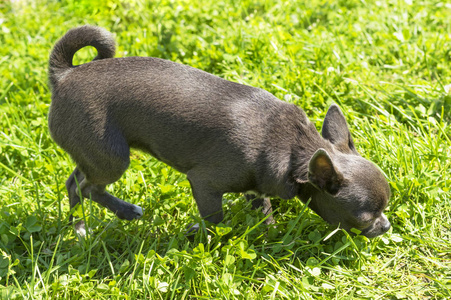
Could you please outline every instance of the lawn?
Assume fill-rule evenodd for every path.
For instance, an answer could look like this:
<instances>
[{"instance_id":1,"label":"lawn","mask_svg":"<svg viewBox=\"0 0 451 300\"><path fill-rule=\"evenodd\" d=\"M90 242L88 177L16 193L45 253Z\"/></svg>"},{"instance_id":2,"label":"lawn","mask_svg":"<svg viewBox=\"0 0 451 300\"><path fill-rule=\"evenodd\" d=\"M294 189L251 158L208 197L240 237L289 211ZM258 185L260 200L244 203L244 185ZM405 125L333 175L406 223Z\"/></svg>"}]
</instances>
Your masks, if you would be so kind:
<instances>
[{"instance_id":1,"label":"lawn","mask_svg":"<svg viewBox=\"0 0 451 300\"><path fill-rule=\"evenodd\" d=\"M426 0L357 1L291 1L273 0L251 1L190 1L176 0L146 1L75 0L47 1L18 0L0 2L0 299L409 299L451 299L451 17L451 5L445 2ZM115 34L118 48L116 56L154 56L193 66L229 80L265 89L281 99L301 106L319 130L330 103L339 104L347 119L358 151L381 168L390 184L392 195L386 214L394 226L384 235L370 240L362 236L351 236L342 230L329 225L297 199L288 200L274 199L276 227L265 226L262 212L252 210L241 194L227 194L224 199L225 221L217 227L209 226L208 235L201 231L191 241L184 236L187 225L200 220L186 177L145 153L134 151L130 168L119 181L108 188L114 195L145 208L143 219L131 222L118 220L111 212L87 200L75 213L85 217L91 230L85 239L79 239L68 221L69 208L65 181L75 167L69 156L52 141L47 126L50 92L47 82L48 55L54 43L69 29L83 24L101 25ZM76 64L88 62L96 55L92 49L83 49L76 55Z\"/></svg>"}]
</instances>

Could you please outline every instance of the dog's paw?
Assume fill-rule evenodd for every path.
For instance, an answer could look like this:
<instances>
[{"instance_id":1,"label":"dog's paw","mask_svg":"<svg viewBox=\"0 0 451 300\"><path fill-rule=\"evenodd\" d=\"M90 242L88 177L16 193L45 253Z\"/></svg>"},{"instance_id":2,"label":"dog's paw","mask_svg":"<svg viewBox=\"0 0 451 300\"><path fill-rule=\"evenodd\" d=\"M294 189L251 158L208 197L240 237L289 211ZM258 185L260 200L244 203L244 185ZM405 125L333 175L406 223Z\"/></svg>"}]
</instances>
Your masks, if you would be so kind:
<instances>
[{"instance_id":1,"label":"dog's paw","mask_svg":"<svg viewBox=\"0 0 451 300\"><path fill-rule=\"evenodd\" d=\"M193 232L194 232L194 233L198 231L200 227L200 224L198 223L194 223L196 224L191 224L188 229L187 231L188 233Z\"/></svg>"},{"instance_id":2,"label":"dog's paw","mask_svg":"<svg viewBox=\"0 0 451 300\"><path fill-rule=\"evenodd\" d=\"M143 210L140 206L128 203L126 203L128 204L116 213L116 214L118 218L128 220L130 221L134 219L138 219L142 217L143 215Z\"/></svg>"},{"instance_id":3,"label":"dog's paw","mask_svg":"<svg viewBox=\"0 0 451 300\"><path fill-rule=\"evenodd\" d=\"M81 221L76 224L75 225L75 232L79 237L84 238L86 237L86 232L85 223L82 221Z\"/></svg>"},{"instance_id":4,"label":"dog's paw","mask_svg":"<svg viewBox=\"0 0 451 300\"><path fill-rule=\"evenodd\" d=\"M198 232L200 227L199 223L193 224L191 223L188 227L185 233L185 236L189 241L194 242L195 236L197 232Z\"/></svg>"},{"instance_id":5,"label":"dog's paw","mask_svg":"<svg viewBox=\"0 0 451 300\"><path fill-rule=\"evenodd\" d=\"M199 223L193 224L191 223L188 227L185 234L186 237L194 237L195 234L199 231L200 227Z\"/></svg>"},{"instance_id":6,"label":"dog's paw","mask_svg":"<svg viewBox=\"0 0 451 300\"><path fill-rule=\"evenodd\" d=\"M133 210L135 214L135 215L134 219L138 219L142 217L143 215L143 211L142 207L141 207L137 205L132 204L134 209Z\"/></svg>"},{"instance_id":7,"label":"dog's paw","mask_svg":"<svg viewBox=\"0 0 451 300\"><path fill-rule=\"evenodd\" d=\"M84 238L86 237L86 229L83 227L81 228L76 229L76 233L79 237Z\"/></svg>"}]
</instances>

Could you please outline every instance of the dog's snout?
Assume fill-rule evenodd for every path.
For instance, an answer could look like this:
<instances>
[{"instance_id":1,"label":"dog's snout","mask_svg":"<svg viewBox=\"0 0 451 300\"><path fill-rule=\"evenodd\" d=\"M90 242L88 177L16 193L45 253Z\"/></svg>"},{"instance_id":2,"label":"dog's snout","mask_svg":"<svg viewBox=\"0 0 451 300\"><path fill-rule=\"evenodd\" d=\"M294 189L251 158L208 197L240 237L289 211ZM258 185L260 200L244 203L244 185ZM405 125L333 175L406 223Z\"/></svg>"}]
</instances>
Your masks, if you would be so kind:
<instances>
[{"instance_id":1,"label":"dog's snout","mask_svg":"<svg viewBox=\"0 0 451 300\"><path fill-rule=\"evenodd\" d=\"M372 238L385 233L391 228L391 224L385 215L386 214L382 214L373 224L361 232L363 233L361 234L369 238Z\"/></svg>"},{"instance_id":2,"label":"dog's snout","mask_svg":"<svg viewBox=\"0 0 451 300\"><path fill-rule=\"evenodd\" d=\"M381 228L384 233L388 231L391 227L391 226L390 222L388 222L382 225L382 228Z\"/></svg>"},{"instance_id":3,"label":"dog's snout","mask_svg":"<svg viewBox=\"0 0 451 300\"><path fill-rule=\"evenodd\" d=\"M382 214L382 220L381 229L383 233L387 232L391 227L391 224L385 215L386 214Z\"/></svg>"}]
</instances>

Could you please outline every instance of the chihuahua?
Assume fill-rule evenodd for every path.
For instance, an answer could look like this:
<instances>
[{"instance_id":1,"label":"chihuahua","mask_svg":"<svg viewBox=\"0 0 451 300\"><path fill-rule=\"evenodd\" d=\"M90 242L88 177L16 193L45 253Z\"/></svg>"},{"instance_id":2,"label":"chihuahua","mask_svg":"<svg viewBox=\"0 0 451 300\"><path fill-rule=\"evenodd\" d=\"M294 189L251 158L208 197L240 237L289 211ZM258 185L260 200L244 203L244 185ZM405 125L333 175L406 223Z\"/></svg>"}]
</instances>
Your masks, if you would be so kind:
<instances>
[{"instance_id":1,"label":"chihuahua","mask_svg":"<svg viewBox=\"0 0 451 300\"><path fill-rule=\"evenodd\" d=\"M223 220L222 197L224 193L252 192L258 196L253 206L262 206L265 213L271 214L270 196L288 199L297 196L323 219L348 231L354 228L369 238L384 234L391 226L384 212L390 196L390 188L383 174L374 164L360 156L355 147L345 118L339 107L333 103L329 108L323 123L321 136L300 107L280 100L265 90L228 81L195 68L158 58L142 57L115 58L115 44L112 34L102 28L91 26L82 26L68 31L55 45L49 58L49 80L52 92L52 99L49 115L49 130L54 141L68 153L76 163L76 168L66 182L71 210L84 197L89 198L110 210L122 219L130 220L140 218L143 213L142 208L115 197L106 191L106 186L118 180L129 166L130 148L140 149L181 172L186 173L201 217L216 224ZM86 45L96 47L97 55L92 62L76 66L72 62L74 54ZM75 225L80 235L85 232L83 221Z\"/></svg>"}]
</instances>

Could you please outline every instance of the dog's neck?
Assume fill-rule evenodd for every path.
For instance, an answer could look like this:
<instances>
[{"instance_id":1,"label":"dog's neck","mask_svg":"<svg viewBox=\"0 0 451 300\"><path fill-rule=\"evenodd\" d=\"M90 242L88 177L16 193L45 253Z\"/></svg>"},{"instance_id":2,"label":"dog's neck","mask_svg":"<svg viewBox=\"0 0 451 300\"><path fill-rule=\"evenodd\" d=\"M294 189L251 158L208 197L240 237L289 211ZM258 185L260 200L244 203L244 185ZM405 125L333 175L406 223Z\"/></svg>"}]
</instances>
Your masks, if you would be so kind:
<instances>
[{"instance_id":1,"label":"dog's neck","mask_svg":"<svg viewBox=\"0 0 451 300\"><path fill-rule=\"evenodd\" d=\"M324 149L329 153L333 155L336 151L333 145L327 140L322 137L311 122L307 121L300 124L300 130L298 130L292 150L292 176L296 181L297 194L304 203L307 202L311 195L319 191L308 181L309 165L310 160L316 151L320 149Z\"/></svg>"},{"instance_id":2,"label":"dog's neck","mask_svg":"<svg viewBox=\"0 0 451 300\"><path fill-rule=\"evenodd\" d=\"M308 172L310 159L317 150L322 148L331 153L334 153L334 147L330 142L321 137L313 123L311 123L303 111L293 105L281 113L275 114L270 124L274 125L274 130L269 130L266 139L269 146L264 151L265 161L272 162L268 169L268 164L261 164L258 170L257 191L261 187L265 188L259 192L287 199L291 198L302 193L309 195L315 191L313 186L308 182ZM278 130L285 130L293 134L290 140L285 139L286 135L280 134Z\"/></svg>"},{"instance_id":3,"label":"dog's neck","mask_svg":"<svg viewBox=\"0 0 451 300\"><path fill-rule=\"evenodd\" d=\"M313 123L309 122L306 124L302 124L300 130L296 131L299 133L295 137L294 143L292 149L292 155L293 175L299 183L304 183L308 182L308 172L309 164L310 160L315 152L320 149L324 149L330 153L334 153L335 151L334 147L329 141L322 138L316 129Z\"/></svg>"}]
</instances>

